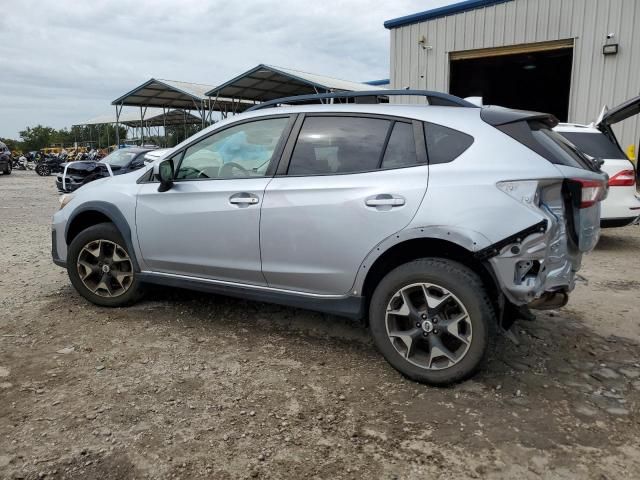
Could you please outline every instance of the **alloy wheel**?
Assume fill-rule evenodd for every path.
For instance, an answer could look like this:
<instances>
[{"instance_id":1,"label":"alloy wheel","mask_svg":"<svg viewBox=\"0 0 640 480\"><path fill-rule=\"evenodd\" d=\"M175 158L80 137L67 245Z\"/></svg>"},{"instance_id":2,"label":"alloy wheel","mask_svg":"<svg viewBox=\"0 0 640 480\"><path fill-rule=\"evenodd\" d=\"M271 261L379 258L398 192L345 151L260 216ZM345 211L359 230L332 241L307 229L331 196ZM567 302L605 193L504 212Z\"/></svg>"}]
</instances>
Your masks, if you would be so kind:
<instances>
[{"instance_id":1,"label":"alloy wheel","mask_svg":"<svg viewBox=\"0 0 640 480\"><path fill-rule=\"evenodd\" d=\"M461 361L468 351L472 341L472 324L468 313L464 305L453 293L441 286L431 283L417 283L403 287L392 296L387 306L385 322L388 337L396 351L405 359L418 367L430 370L439 370L451 367Z\"/></svg>"},{"instance_id":2,"label":"alloy wheel","mask_svg":"<svg viewBox=\"0 0 640 480\"><path fill-rule=\"evenodd\" d=\"M128 290L132 283L134 274L131 260L125 249L116 243L108 240L93 240L83 247L78 256L77 265L78 274L85 287L93 293L102 297L117 297L122 295Z\"/></svg>"}]
</instances>

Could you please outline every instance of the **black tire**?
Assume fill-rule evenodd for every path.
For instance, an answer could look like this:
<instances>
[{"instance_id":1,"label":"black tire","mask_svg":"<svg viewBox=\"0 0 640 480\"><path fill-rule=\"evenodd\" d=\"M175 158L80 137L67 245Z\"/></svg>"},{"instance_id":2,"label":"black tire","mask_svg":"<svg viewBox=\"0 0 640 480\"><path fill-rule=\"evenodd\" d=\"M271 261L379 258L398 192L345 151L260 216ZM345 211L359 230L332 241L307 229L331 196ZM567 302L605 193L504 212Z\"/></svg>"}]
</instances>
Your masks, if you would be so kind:
<instances>
[{"instance_id":1,"label":"black tire","mask_svg":"<svg viewBox=\"0 0 640 480\"><path fill-rule=\"evenodd\" d=\"M75 237L69 247L67 258L67 271L72 284L83 297L94 304L107 307L119 307L128 306L140 299L143 293L139 279L131 260L131 274L132 278L126 290L117 296L108 297L97 294L85 285L85 282L81 279L78 262L79 257L84 247L93 242L103 240L109 243L116 244L125 251L129 258L133 258L132 253L128 249L120 233L112 223L100 223L84 230Z\"/></svg>"},{"instance_id":2,"label":"black tire","mask_svg":"<svg viewBox=\"0 0 640 480\"><path fill-rule=\"evenodd\" d=\"M439 386L452 384L467 379L477 372L486 361L492 349L497 333L497 319L485 288L480 278L472 270L457 262L446 259L432 258L424 258L401 265L390 272L383 278L376 288L371 299L369 315L371 332L376 346L390 364L403 375L415 381ZM387 331L387 308L394 296L404 288L417 283L427 283L439 285L454 295L467 311L472 335L466 351L454 365L439 369L432 369L425 366L420 366L408 360L397 349ZM428 338L415 337L417 342L427 342Z\"/></svg>"},{"instance_id":3,"label":"black tire","mask_svg":"<svg viewBox=\"0 0 640 480\"><path fill-rule=\"evenodd\" d=\"M12 166L10 162L7 162L7 163L4 169L3 170L3 174L6 175L10 175L12 172Z\"/></svg>"},{"instance_id":4,"label":"black tire","mask_svg":"<svg viewBox=\"0 0 640 480\"><path fill-rule=\"evenodd\" d=\"M51 172L50 168L46 165L37 165L35 169L36 173L41 176L49 176Z\"/></svg>"}]
</instances>

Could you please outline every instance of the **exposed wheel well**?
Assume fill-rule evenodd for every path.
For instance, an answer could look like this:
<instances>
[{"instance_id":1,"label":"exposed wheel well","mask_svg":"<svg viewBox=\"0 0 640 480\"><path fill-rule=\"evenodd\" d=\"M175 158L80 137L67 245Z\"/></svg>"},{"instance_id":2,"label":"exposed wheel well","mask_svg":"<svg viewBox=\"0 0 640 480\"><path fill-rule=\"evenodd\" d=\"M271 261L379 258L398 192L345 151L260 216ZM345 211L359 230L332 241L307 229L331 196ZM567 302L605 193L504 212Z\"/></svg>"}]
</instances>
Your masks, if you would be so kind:
<instances>
[{"instance_id":1,"label":"exposed wheel well","mask_svg":"<svg viewBox=\"0 0 640 480\"><path fill-rule=\"evenodd\" d=\"M66 237L66 242L68 246L78 234L87 228L100 223L105 223L112 222L110 218L103 213L93 210L87 210L77 215L72 221L67 230Z\"/></svg>"},{"instance_id":2,"label":"exposed wheel well","mask_svg":"<svg viewBox=\"0 0 640 480\"><path fill-rule=\"evenodd\" d=\"M419 238L405 241L390 248L379 257L370 268L363 286L362 295L369 300L378 284L387 273L400 265L420 258L429 257L445 258L457 261L474 271L481 279L493 303L496 312L501 311L498 303L499 293L499 288L492 272L484 265L474 257L472 252L454 243L445 240L430 238ZM364 320L368 319L368 300L366 304L367 310Z\"/></svg>"}]
</instances>

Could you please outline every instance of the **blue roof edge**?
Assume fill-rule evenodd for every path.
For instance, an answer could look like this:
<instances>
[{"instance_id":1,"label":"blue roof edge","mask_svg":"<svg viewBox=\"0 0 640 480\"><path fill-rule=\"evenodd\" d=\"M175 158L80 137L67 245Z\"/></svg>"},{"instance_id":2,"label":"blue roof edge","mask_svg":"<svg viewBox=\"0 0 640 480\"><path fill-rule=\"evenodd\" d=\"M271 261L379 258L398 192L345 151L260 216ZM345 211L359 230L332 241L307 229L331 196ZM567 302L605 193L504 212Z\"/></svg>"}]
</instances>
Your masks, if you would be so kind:
<instances>
[{"instance_id":1,"label":"blue roof edge","mask_svg":"<svg viewBox=\"0 0 640 480\"><path fill-rule=\"evenodd\" d=\"M466 11L508 2L513 0L465 0L460 2L413 14L385 21L384 28L391 29L424 21L443 17Z\"/></svg>"}]
</instances>

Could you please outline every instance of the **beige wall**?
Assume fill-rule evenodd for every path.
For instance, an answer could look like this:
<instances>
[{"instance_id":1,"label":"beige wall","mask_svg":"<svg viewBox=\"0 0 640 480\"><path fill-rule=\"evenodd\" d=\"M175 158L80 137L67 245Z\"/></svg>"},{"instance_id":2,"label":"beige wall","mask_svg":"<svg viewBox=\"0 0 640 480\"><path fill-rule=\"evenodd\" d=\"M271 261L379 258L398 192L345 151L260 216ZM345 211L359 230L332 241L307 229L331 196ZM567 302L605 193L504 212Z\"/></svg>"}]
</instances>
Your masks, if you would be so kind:
<instances>
[{"instance_id":1,"label":"beige wall","mask_svg":"<svg viewBox=\"0 0 640 480\"><path fill-rule=\"evenodd\" d=\"M390 30L391 46L391 86L397 88L409 87L449 92L449 52L575 38L575 43L569 115L569 121L588 123L597 117L603 105L613 106L640 94L640 0L513 0L508 2L397 28ZM640 135L640 119L636 117L622 123L616 130L622 144L638 143ZM615 42L620 44L619 54L613 56L603 56L602 47L609 32L616 33ZM431 49L422 49L417 40L423 35Z\"/></svg>"}]
</instances>

